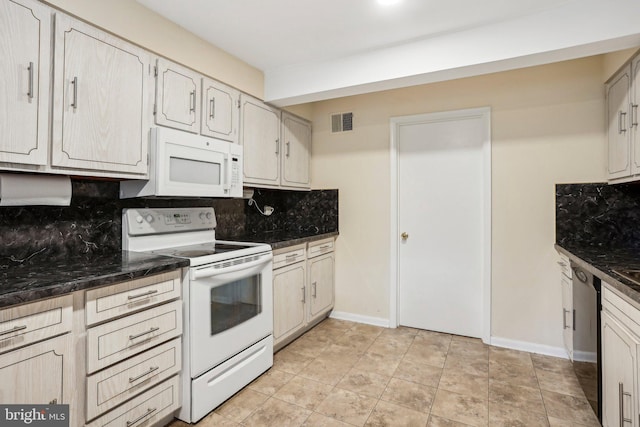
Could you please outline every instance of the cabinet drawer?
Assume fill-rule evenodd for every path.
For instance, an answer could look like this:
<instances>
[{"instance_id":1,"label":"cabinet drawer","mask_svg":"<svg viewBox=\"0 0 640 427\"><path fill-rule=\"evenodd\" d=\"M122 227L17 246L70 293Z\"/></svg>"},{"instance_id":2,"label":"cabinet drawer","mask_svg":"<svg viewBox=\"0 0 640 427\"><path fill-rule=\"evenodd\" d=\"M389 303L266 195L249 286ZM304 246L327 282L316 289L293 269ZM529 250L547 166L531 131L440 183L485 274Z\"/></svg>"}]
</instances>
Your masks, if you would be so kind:
<instances>
[{"instance_id":1,"label":"cabinet drawer","mask_svg":"<svg viewBox=\"0 0 640 427\"><path fill-rule=\"evenodd\" d=\"M298 245L287 248L275 252L273 260L273 267L274 269L278 268L298 262L306 259L306 252L305 245Z\"/></svg>"},{"instance_id":2,"label":"cabinet drawer","mask_svg":"<svg viewBox=\"0 0 640 427\"><path fill-rule=\"evenodd\" d=\"M638 336L640 337L640 311L635 307L626 301L612 290L608 288L609 285L602 281L603 286L602 289L602 308L608 312L625 326Z\"/></svg>"},{"instance_id":3,"label":"cabinet drawer","mask_svg":"<svg viewBox=\"0 0 640 427\"><path fill-rule=\"evenodd\" d=\"M113 285L86 291L86 322L88 326L101 322L133 313L180 297L181 285L181 269L171 272Z\"/></svg>"},{"instance_id":4,"label":"cabinet drawer","mask_svg":"<svg viewBox=\"0 0 640 427\"><path fill-rule=\"evenodd\" d=\"M310 243L309 244L308 253L308 257L310 258L326 253L330 252L334 250L334 238L326 239Z\"/></svg>"},{"instance_id":5,"label":"cabinet drawer","mask_svg":"<svg viewBox=\"0 0 640 427\"><path fill-rule=\"evenodd\" d=\"M93 375L87 378L87 419L92 419L124 402L134 396L152 387L179 372L181 368L181 340L178 338L147 351Z\"/></svg>"},{"instance_id":6,"label":"cabinet drawer","mask_svg":"<svg viewBox=\"0 0 640 427\"><path fill-rule=\"evenodd\" d=\"M63 296L9 308L0 311L0 353L71 331L72 325L72 304L73 298L71 294Z\"/></svg>"},{"instance_id":7,"label":"cabinet drawer","mask_svg":"<svg viewBox=\"0 0 640 427\"><path fill-rule=\"evenodd\" d=\"M87 368L89 374L126 358L132 356L177 336L182 333L182 301L176 301L158 307L149 309L145 311L92 328L87 331Z\"/></svg>"},{"instance_id":8,"label":"cabinet drawer","mask_svg":"<svg viewBox=\"0 0 640 427\"><path fill-rule=\"evenodd\" d=\"M560 267L562 274L568 277L568 278L572 278L572 272L569 259L566 255L562 254L559 254L560 258L561 259L557 262Z\"/></svg>"},{"instance_id":9,"label":"cabinet drawer","mask_svg":"<svg viewBox=\"0 0 640 427\"><path fill-rule=\"evenodd\" d=\"M160 384L87 425L87 427L100 427L104 426L115 427L127 427L150 426L170 414L181 406L179 398L179 376L175 376L170 379Z\"/></svg>"}]
</instances>

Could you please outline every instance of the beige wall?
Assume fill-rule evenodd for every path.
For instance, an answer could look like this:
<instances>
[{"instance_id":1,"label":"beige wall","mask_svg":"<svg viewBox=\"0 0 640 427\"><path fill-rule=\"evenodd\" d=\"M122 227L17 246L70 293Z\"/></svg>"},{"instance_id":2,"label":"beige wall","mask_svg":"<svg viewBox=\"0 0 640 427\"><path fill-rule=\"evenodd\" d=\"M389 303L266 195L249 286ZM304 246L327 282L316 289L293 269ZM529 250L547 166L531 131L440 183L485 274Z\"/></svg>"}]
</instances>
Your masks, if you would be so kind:
<instances>
[{"instance_id":1,"label":"beige wall","mask_svg":"<svg viewBox=\"0 0 640 427\"><path fill-rule=\"evenodd\" d=\"M262 99L264 91L264 77L261 71L203 40L133 0L48 0L49 4L76 16L154 52Z\"/></svg>"},{"instance_id":2,"label":"beige wall","mask_svg":"<svg viewBox=\"0 0 640 427\"><path fill-rule=\"evenodd\" d=\"M492 336L556 347L561 347L561 297L556 253L553 248L555 237L555 183L605 181L605 151L602 77L603 71L602 56L572 61L441 83L320 102L313 105L312 183L315 188L339 188L340 236L337 241L336 274L336 311L388 319L389 311L390 215L389 118L395 116L487 106L492 108L492 247ZM353 111L355 131L348 133L330 134L329 113Z\"/></svg>"}]
</instances>

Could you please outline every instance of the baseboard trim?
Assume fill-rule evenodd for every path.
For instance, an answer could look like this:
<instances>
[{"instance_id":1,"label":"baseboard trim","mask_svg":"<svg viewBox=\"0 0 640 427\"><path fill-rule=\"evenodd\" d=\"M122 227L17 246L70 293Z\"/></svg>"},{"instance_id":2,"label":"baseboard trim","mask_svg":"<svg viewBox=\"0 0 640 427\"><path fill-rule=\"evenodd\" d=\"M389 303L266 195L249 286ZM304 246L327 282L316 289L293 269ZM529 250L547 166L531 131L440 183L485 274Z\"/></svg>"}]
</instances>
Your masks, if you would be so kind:
<instances>
[{"instance_id":1,"label":"baseboard trim","mask_svg":"<svg viewBox=\"0 0 640 427\"><path fill-rule=\"evenodd\" d=\"M490 344L493 346L523 351L568 359L567 353L564 347L556 347L545 345L499 337L492 336Z\"/></svg>"},{"instance_id":2,"label":"baseboard trim","mask_svg":"<svg viewBox=\"0 0 640 427\"><path fill-rule=\"evenodd\" d=\"M350 321L360 323L389 328L389 319L367 316L345 312L334 311L331 312L329 317L334 319Z\"/></svg>"}]
</instances>

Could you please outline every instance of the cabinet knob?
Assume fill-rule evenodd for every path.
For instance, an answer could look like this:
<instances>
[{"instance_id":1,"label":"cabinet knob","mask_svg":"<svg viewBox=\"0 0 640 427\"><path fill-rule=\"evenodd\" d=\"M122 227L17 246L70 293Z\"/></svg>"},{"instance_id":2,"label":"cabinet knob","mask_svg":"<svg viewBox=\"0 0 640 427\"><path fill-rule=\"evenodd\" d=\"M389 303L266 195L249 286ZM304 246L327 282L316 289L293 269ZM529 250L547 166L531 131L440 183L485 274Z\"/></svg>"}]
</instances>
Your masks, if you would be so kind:
<instances>
[{"instance_id":1,"label":"cabinet knob","mask_svg":"<svg viewBox=\"0 0 640 427\"><path fill-rule=\"evenodd\" d=\"M401 234L402 240L407 240L409 236L407 232L404 232Z\"/></svg>"}]
</instances>

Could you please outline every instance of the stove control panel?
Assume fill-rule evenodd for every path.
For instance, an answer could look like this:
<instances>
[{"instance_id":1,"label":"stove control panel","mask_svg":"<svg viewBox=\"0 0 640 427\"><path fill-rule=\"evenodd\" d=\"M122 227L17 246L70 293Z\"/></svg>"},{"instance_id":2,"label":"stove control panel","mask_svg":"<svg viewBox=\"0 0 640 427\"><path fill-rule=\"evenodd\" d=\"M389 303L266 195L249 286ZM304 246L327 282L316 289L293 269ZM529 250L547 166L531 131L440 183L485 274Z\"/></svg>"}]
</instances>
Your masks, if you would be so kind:
<instances>
[{"instance_id":1,"label":"stove control panel","mask_svg":"<svg viewBox=\"0 0 640 427\"><path fill-rule=\"evenodd\" d=\"M204 207L202 208L141 208L125 209L123 212L123 230L131 236L171 233L214 229L216 225L215 213L213 207Z\"/></svg>"}]
</instances>

